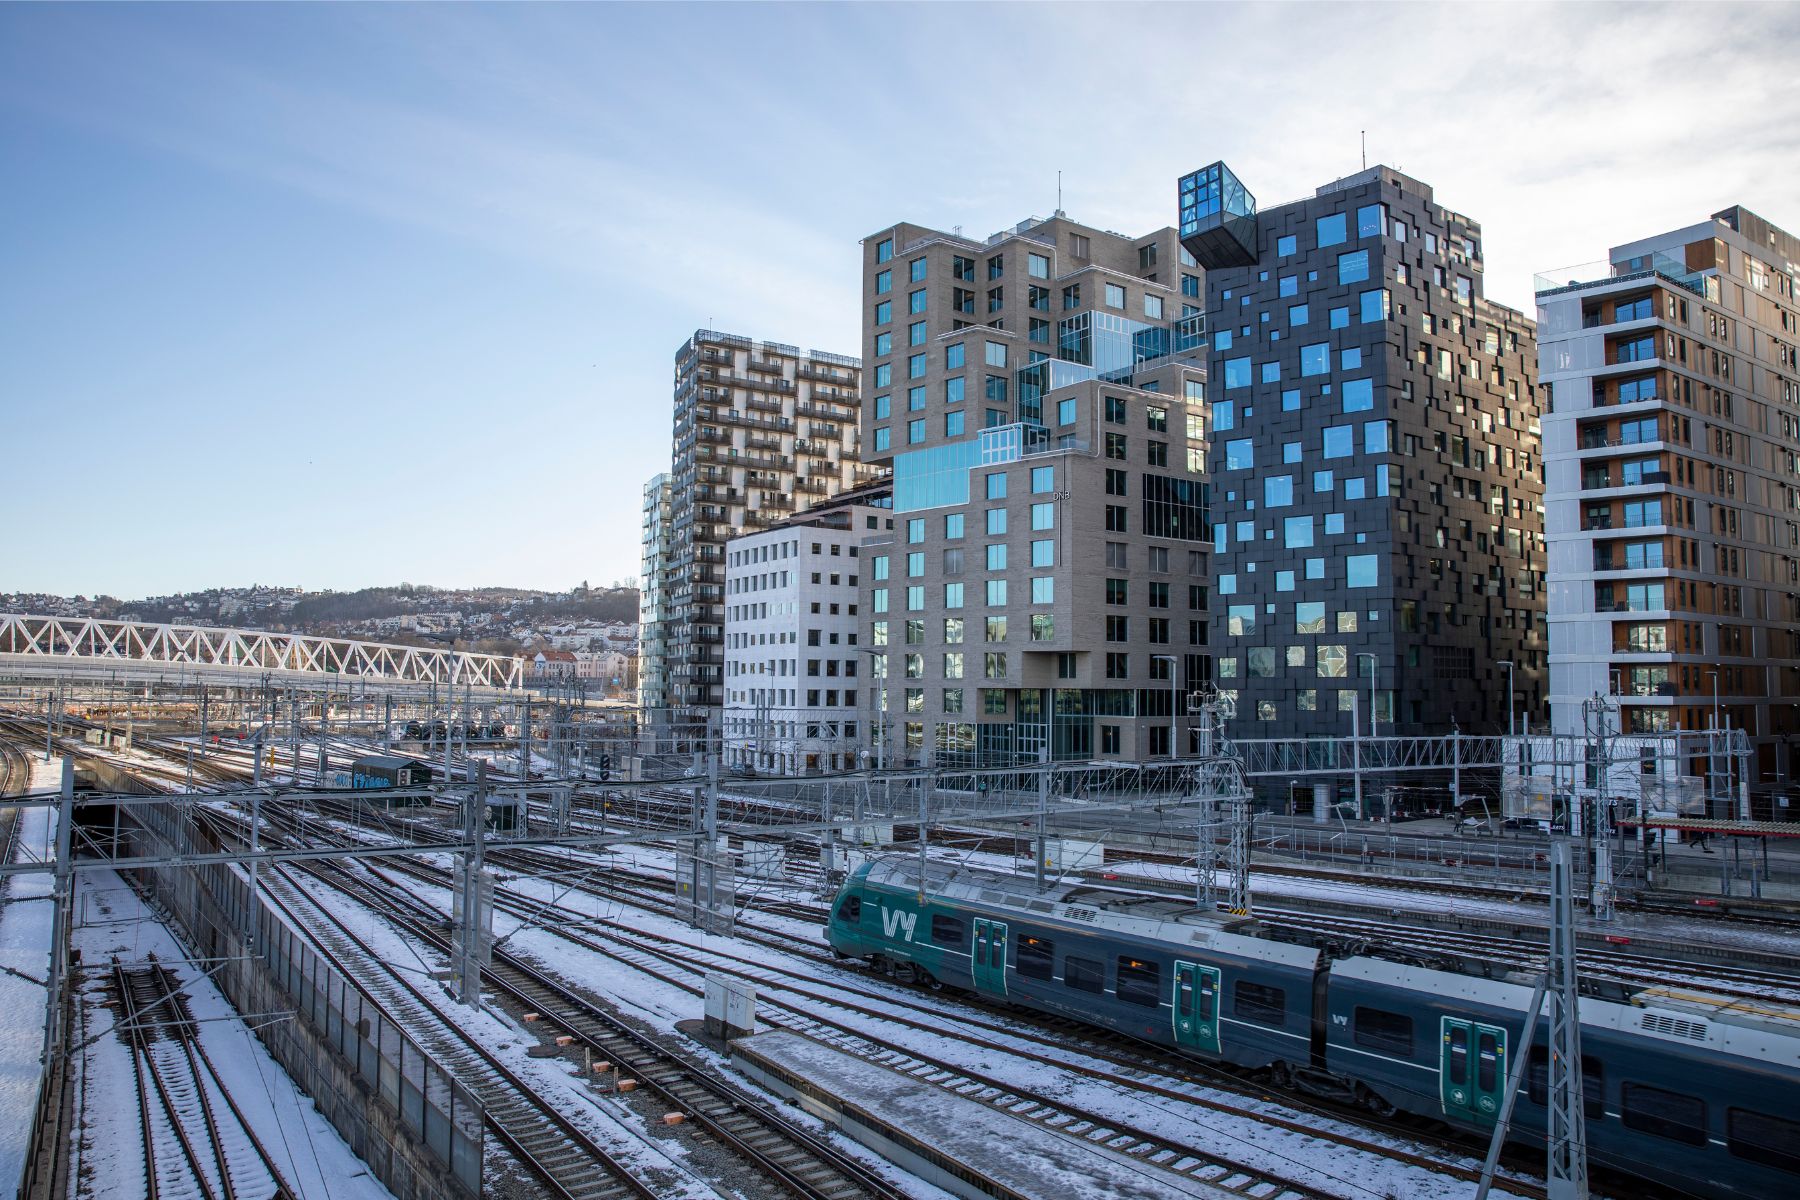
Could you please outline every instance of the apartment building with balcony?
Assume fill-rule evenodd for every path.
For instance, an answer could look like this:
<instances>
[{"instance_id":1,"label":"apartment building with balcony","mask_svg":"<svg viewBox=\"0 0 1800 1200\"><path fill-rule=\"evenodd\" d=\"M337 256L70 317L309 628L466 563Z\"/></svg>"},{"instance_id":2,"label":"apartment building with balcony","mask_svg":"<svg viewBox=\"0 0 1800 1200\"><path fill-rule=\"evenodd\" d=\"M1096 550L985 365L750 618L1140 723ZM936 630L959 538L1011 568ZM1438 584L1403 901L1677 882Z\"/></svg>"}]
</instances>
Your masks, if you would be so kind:
<instances>
[{"instance_id":1,"label":"apartment building with balcony","mask_svg":"<svg viewBox=\"0 0 1800 1200\"><path fill-rule=\"evenodd\" d=\"M1540 377L1550 397L1544 422L1550 571L1550 698L1557 731L1580 731L1582 702L1596 694L1617 697L1624 731L1704 730L1718 723L1747 732L1755 750L1753 790L1782 790L1800 773L1800 331L1800 239L1735 205L1701 223L1615 247L1604 262L1538 276Z\"/></svg>"},{"instance_id":2,"label":"apartment building with balcony","mask_svg":"<svg viewBox=\"0 0 1800 1200\"><path fill-rule=\"evenodd\" d=\"M1532 322L1484 297L1480 226L1437 203L1429 186L1381 165L1326 185L1307 198L1258 210L1254 196L1221 162L1178 182L1182 241L1206 270L1214 577L1213 651L1220 688L1236 697L1235 733L1242 737L1349 736L1354 717L1361 731L1407 735L1504 732L1512 709L1540 724L1545 644L1541 465Z\"/></svg>"},{"instance_id":3,"label":"apartment building with balcony","mask_svg":"<svg viewBox=\"0 0 1800 1200\"><path fill-rule=\"evenodd\" d=\"M1205 375L1195 356L1203 349L1202 275L1168 228L1135 237L1078 224L1059 212L979 240L903 222L871 235L863 243L865 381L862 420L866 458L892 470L894 529L862 547L867 644L873 663L867 720L889 763L1006 764L1051 754L1058 759L1141 759L1169 754L1188 740L1186 694L1210 682Z\"/></svg>"},{"instance_id":4,"label":"apartment building with balcony","mask_svg":"<svg viewBox=\"0 0 1800 1200\"><path fill-rule=\"evenodd\" d=\"M726 766L762 774L797 775L856 769L863 764L858 753L868 745L860 707L868 672L860 594L863 540L891 531L890 487L883 481L851 489L766 529L733 538L726 546L725 677L722 750Z\"/></svg>"},{"instance_id":5,"label":"apartment building with balcony","mask_svg":"<svg viewBox=\"0 0 1800 1200\"><path fill-rule=\"evenodd\" d=\"M663 650L672 726L695 737L717 716L724 697L725 544L733 537L774 526L805 507L872 478L874 472L861 461L858 409L861 366L856 358L702 329L676 352L669 531L659 564L669 615Z\"/></svg>"},{"instance_id":6,"label":"apartment building with balcony","mask_svg":"<svg viewBox=\"0 0 1800 1200\"><path fill-rule=\"evenodd\" d=\"M639 631L640 659L637 700L641 729L666 729L672 716L667 639L671 627L664 567L672 528L672 487L670 475L660 472L644 485L642 495Z\"/></svg>"}]
</instances>

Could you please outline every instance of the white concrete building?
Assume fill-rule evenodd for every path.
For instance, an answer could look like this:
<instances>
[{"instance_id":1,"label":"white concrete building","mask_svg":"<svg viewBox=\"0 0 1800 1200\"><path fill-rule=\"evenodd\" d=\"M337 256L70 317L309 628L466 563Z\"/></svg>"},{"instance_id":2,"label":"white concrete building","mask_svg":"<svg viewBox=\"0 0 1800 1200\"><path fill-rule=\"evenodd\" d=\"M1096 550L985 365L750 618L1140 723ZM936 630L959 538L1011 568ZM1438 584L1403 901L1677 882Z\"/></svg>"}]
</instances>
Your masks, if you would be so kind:
<instances>
[{"instance_id":1,"label":"white concrete building","mask_svg":"<svg viewBox=\"0 0 1800 1200\"><path fill-rule=\"evenodd\" d=\"M857 706L869 671L863 647L858 645L858 598L864 538L891 531L892 519L885 485L854 490L771 528L730 540L726 547L723 761L729 767L769 774L803 774L856 769L865 731L859 727Z\"/></svg>"}]
</instances>

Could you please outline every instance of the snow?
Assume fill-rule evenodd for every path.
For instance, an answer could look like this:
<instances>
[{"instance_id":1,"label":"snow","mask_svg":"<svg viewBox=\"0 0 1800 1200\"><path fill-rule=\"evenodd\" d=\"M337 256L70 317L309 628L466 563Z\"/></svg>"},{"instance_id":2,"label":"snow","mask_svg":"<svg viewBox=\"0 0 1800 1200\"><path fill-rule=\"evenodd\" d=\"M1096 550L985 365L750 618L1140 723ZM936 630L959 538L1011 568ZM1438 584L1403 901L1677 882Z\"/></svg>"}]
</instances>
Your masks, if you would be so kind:
<instances>
[{"instance_id":1,"label":"snow","mask_svg":"<svg viewBox=\"0 0 1800 1200\"><path fill-rule=\"evenodd\" d=\"M659 1195L675 1200L716 1200L718 1193L687 1164L688 1151L676 1135L654 1126L626 1102L578 1082L578 1068L562 1058L531 1058L527 1049L539 1040L490 1006L477 1012L454 1001L444 988L429 983L418 990L415 999L436 1016L496 1055L508 1068L548 1098L561 1113L612 1154L631 1164L640 1177L655 1180ZM299 883L311 899L327 909L396 971L415 976L447 966L434 955L421 955L421 948L364 908L308 877ZM449 892L412 883L410 888L447 908ZM426 1030L412 1024L411 1034L429 1049L431 1040Z\"/></svg>"},{"instance_id":2,"label":"snow","mask_svg":"<svg viewBox=\"0 0 1800 1200\"><path fill-rule=\"evenodd\" d=\"M1035 1123L1005 1116L992 1108L921 1080L878 1068L794 1034L773 1031L734 1043L738 1050L772 1061L821 1088L826 1094L871 1112L909 1137L1028 1197L1082 1196L1102 1200L1136 1200L1150 1190L1165 1196L1218 1197L1230 1194L1172 1172L1163 1171L1069 1135L1055 1133Z\"/></svg>"},{"instance_id":3,"label":"snow","mask_svg":"<svg viewBox=\"0 0 1800 1200\"><path fill-rule=\"evenodd\" d=\"M914 992L846 970L841 977L813 962L755 942L701 934L672 919L541 880L521 876L507 880L506 888L546 902L558 898L567 908L620 926L621 958L612 958L575 944L552 930L530 926L496 911L493 930L511 947L674 1037L675 1022L697 1016L702 1002L687 989L649 976L630 962L628 929L671 937L702 952L704 965L690 969L658 964L664 974L689 970L696 990L708 968L752 979L766 1014L778 1002L803 1025L808 1019L849 1031L867 1041L938 1060L1046 1099L1111 1116L1177 1144L1199 1147L1278 1174L1307 1177L1329 1192L1350 1179L1358 1188L1423 1198L1460 1198L1468 1192L1468 1183L1347 1147L1330 1138L1339 1129L1371 1142L1421 1149L1354 1125L1149 1074L1145 1080L1193 1096L1193 1103L1082 1075L1085 1065L1130 1077L1134 1073L1068 1050L1061 1066L1026 1056L1046 1053L1041 1044L992 1032L986 1014L950 998ZM1209 1099L1235 1107L1268 1112L1321 1130L1316 1138L1204 1107ZM837 990L875 1015L798 994L801 990L828 993ZM448 892L407 879L406 888L444 908ZM799 923L747 913L755 923L793 927ZM636 846L626 858L652 860L661 856ZM753 966L732 963L726 954L750 961ZM817 939L817 926L803 926Z\"/></svg>"},{"instance_id":4,"label":"snow","mask_svg":"<svg viewBox=\"0 0 1800 1200\"><path fill-rule=\"evenodd\" d=\"M26 873L7 877L0 885L6 900L0 916L0 1012L9 1014L0 1024L0 1127L7 1131L0 1139L0 1187L12 1186L23 1170L40 1087L46 995L44 981L48 973L53 911L48 899L54 884L49 873ZM46 858L52 847L55 814L46 807L15 809L19 830L18 861ZM47 766L34 756L34 771L28 789L34 791L59 785L61 771L60 758Z\"/></svg>"},{"instance_id":5,"label":"snow","mask_svg":"<svg viewBox=\"0 0 1800 1200\"><path fill-rule=\"evenodd\" d=\"M78 874L73 939L87 968L78 979L78 1012L72 1043L90 1043L75 1052L77 1125L74 1154L78 1199L142 1193L144 1171L140 1115L135 1090L131 1050L112 1029L117 1014L101 1005L107 998L105 967L115 955L124 963L144 962L152 953L181 979L201 1043L241 1111L300 1200L386 1200L390 1195L252 1034L222 994L186 958L181 944L111 871Z\"/></svg>"}]
</instances>

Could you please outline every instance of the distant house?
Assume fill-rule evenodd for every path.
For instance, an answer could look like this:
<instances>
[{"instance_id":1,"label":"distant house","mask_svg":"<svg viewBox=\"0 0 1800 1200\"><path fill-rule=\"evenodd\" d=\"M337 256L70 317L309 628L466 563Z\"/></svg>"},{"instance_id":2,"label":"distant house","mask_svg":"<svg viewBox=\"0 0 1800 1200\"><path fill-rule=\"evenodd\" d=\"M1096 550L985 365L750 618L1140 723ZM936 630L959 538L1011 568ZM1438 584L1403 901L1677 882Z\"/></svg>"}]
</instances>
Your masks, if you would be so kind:
<instances>
[{"instance_id":1,"label":"distant house","mask_svg":"<svg viewBox=\"0 0 1800 1200\"><path fill-rule=\"evenodd\" d=\"M577 658L571 651L552 648L543 648L528 657L531 676L540 679L563 677L574 678L577 674Z\"/></svg>"}]
</instances>

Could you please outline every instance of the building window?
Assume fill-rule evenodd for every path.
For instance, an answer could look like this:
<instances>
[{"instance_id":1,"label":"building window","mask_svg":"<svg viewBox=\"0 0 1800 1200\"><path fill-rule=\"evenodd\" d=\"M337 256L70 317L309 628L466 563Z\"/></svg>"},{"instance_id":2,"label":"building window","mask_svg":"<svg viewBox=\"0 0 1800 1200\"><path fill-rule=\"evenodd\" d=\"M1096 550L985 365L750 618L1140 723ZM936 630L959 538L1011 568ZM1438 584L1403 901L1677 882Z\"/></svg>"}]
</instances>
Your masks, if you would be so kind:
<instances>
[{"instance_id":1,"label":"building window","mask_svg":"<svg viewBox=\"0 0 1800 1200\"><path fill-rule=\"evenodd\" d=\"M1106 495L1123 497L1129 495L1128 484L1128 472L1122 469L1106 468L1104 486Z\"/></svg>"},{"instance_id":2,"label":"building window","mask_svg":"<svg viewBox=\"0 0 1800 1200\"><path fill-rule=\"evenodd\" d=\"M1338 255L1337 263L1339 284L1344 285L1357 282L1366 281L1369 277L1369 253L1365 250Z\"/></svg>"},{"instance_id":3,"label":"building window","mask_svg":"<svg viewBox=\"0 0 1800 1200\"><path fill-rule=\"evenodd\" d=\"M1317 247L1321 249L1344 243L1348 240L1346 214L1340 212L1316 218Z\"/></svg>"},{"instance_id":4,"label":"building window","mask_svg":"<svg viewBox=\"0 0 1800 1200\"><path fill-rule=\"evenodd\" d=\"M876 263L885 263L891 261L893 254L893 240L889 238L878 242L876 249Z\"/></svg>"},{"instance_id":5,"label":"building window","mask_svg":"<svg viewBox=\"0 0 1800 1200\"><path fill-rule=\"evenodd\" d=\"M922 443L926 436L926 422L922 419L908 422L908 444L915 444Z\"/></svg>"},{"instance_id":6,"label":"building window","mask_svg":"<svg viewBox=\"0 0 1800 1200\"><path fill-rule=\"evenodd\" d=\"M1163 316L1163 301L1160 296L1145 294L1143 298L1144 316L1150 320L1161 320Z\"/></svg>"},{"instance_id":7,"label":"building window","mask_svg":"<svg viewBox=\"0 0 1800 1200\"><path fill-rule=\"evenodd\" d=\"M1104 287L1104 302L1107 307L1122 310L1126 307L1126 295L1124 287L1115 284L1107 283Z\"/></svg>"},{"instance_id":8,"label":"building window","mask_svg":"<svg viewBox=\"0 0 1800 1200\"><path fill-rule=\"evenodd\" d=\"M964 368L966 360L966 350L965 343L957 342L946 347L945 354L945 363L946 369L954 370Z\"/></svg>"},{"instance_id":9,"label":"building window","mask_svg":"<svg viewBox=\"0 0 1800 1200\"><path fill-rule=\"evenodd\" d=\"M1004 607L1007 603L1007 581L1003 579L990 579L985 582L985 594L987 607Z\"/></svg>"},{"instance_id":10,"label":"building window","mask_svg":"<svg viewBox=\"0 0 1800 1200\"><path fill-rule=\"evenodd\" d=\"M885 270L878 273L875 278L875 291L878 295L891 293L892 284L892 270Z\"/></svg>"}]
</instances>

